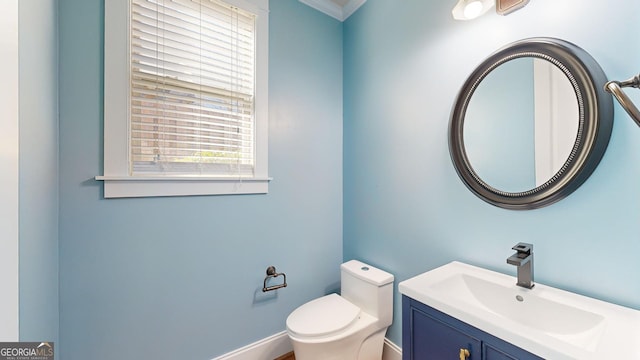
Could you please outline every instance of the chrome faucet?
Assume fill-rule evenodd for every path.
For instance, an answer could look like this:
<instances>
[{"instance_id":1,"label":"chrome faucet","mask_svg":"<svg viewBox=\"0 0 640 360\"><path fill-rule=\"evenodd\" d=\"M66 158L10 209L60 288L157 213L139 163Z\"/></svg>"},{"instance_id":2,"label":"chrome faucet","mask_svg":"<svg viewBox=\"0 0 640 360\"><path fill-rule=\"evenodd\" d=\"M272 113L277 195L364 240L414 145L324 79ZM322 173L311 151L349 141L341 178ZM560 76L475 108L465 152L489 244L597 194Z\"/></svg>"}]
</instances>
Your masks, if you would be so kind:
<instances>
[{"instance_id":1,"label":"chrome faucet","mask_svg":"<svg viewBox=\"0 0 640 360\"><path fill-rule=\"evenodd\" d=\"M533 245L526 243L519 243L511 248L517 252L507 259L507 263L517 267L517 285L526 288L530 289L534 287L533 277Z\"/></svg>"}]
</instances>

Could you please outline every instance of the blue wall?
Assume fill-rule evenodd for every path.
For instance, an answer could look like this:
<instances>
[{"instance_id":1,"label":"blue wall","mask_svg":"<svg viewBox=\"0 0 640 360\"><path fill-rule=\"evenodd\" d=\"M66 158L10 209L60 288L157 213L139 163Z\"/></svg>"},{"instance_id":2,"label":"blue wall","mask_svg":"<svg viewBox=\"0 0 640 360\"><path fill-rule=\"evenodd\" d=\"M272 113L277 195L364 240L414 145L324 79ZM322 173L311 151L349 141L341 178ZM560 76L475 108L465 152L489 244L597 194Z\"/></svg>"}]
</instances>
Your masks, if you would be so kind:
<instances>
[{"instance_id":1,"label":"blue wall","mask_svg":"<svg viewBox=\"0 0 640 360\"><path fill-rule=\"evenodd\" d=\"M614 130L608 150L594 174L575 192L560 202L545 208L531 211L510 211L491 206L473 195L458 178L450 160L447 142L447 129L450 111L459 88L470 73L485 57L505 44L525 37L548 36L564 39L579 45L594 56L610 79L626 79L640 71L640 47L638 43L640 2L633 0L611 2L572 0L537 0L505 18L491 13L473 21L456 22L450 16L454 1L406 0L400 5L394 1L370 0L344 23L344 257L362 259L394 273L398 282L451 261L458 260L510 274L516 273L505 261L515 243L522 241L536 245L536 281L628 306L640 309L640 287L637 255L640 251L640 130L616 103ZM400 345L400 296L396 293L395 323L387 336ZM631 90L636 101L640 101L637 91Z\"/></svg>"},{"instance_id":2,"label":"blue wall","mask_svg":"<svg viewBox=\"0 0 640 360\"><path fill-rule=\"evenodd\" d=\"M504 263L512 245L522 240L536 244L536 281L640 309L640 282L633 281L640 228L640 131L617 105L611 143L599 167L583 186L558 204L532 211L509 211L490 206L471 194L457 177L448 154L447 133L449 113L460 86L474 67L493 51L514 40L534 36L552 36L573 42L591 53L611 79L624 79L638 72L640 47L635 46L640 5L636 0L618 1L615 6L602 2L536 0L507 18L488 14L474 21L456 22L449 16L453 3L416 0L396 1L370 0L343 25L294 0L271 0L270 32L270 174L273 178L268 195L103 200L101 184L92 178L102 172L103 0L59 0L59 81L59 112L59 168L37 168L38 156L57 159L54 109L55 89L21 86L21 245L21 340L57 334L56 311L43 325L35 321L58 306L55 299L43 304L41 295L52 295L57 289L37 287L40 274L55 283L55 240L59 241L60 357L65 359L112 359L115 350L129 358L211 358L283 330L286 317L296 306L339 287L339 262L355 257L396 274L396 283L455 259L511 274L516 271ZM276 293L261 293L264 270L269 264L288 274L289 287ZM396 321L387 336L400 345L400 310L396 305ZM21 44L21 66L34 59ZM613 18L619 25L601 30L595 26ZM45 8L41 30L55 20ZM55 64L49 48L40 54ZM640 102L640 93L631 91L630 96ZM59 201L55 188L59 170ZM44 104L35 100L50 95ZM42 135L35 126L46 126Z\"/></svg>"},{"instance_id":3,"label":"blue wall","mask_svg":"<svg viewBox=\"0 0 640 360\"><path fill-rule=\"evenodd\" d=\"M19 281L20 341L58 341L58 160L57 35L57 5L55 0L19 0L19 59L20 63L19 106L20 155L19 186Z\"/></svg>"},{"instance_id":4,"label":"blue wall","mask_svg":"<svg viewBox=\"0 0 640 360\"><path fill-rule=\"evenodd\" d=\"M286 317L295 307L338 287L342 245L342 24L294 0L271 0L270 25L270 78L269 173L273 178L268 195L102 200L102 184L92 179L102 173L103 119L103 0L59 0L60 105L60 329L61 359L70 360L127 358L132 359L209 359L284 330ZM287 274L288 288L265 294L261 293L265 271L270 264Z\"/></svg>"}]
</instances>

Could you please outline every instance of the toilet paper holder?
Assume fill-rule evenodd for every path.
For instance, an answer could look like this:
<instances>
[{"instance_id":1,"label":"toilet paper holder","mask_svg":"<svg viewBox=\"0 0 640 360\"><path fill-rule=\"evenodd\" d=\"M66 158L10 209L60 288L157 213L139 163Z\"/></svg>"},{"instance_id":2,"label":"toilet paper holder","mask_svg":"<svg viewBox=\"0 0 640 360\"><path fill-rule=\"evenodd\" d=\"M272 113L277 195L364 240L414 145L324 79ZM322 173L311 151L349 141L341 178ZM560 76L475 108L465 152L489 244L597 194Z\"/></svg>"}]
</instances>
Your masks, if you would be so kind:
<instances>
[{"instance_id":1,"label":"toilet paper holder","mask_svg":"<svg viewBox=\"0 0 640 360\"><path fill-rule=\"evenodd\" d=\"M282 288L287 287L286 276L286 274L282 273L278 273L276 272L276 268L273 266L269 266L266 270L267 275L264 280L263 287L262 291L264 292L276 290ZM280 276L283 276L284 280L282 284L276 285L271 286L267 287L267 282L269 278L275 278Z\"/></svg>"}]
</instances>

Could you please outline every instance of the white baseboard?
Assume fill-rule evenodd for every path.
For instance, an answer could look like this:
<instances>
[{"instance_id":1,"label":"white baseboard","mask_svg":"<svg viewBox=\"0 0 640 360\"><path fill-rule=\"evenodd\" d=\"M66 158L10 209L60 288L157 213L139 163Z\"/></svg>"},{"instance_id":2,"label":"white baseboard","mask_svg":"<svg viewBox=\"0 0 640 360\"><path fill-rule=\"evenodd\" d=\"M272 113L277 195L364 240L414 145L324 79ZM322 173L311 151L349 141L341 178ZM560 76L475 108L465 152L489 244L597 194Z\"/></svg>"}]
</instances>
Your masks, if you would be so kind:
<instances>
[{"instance_id":1,"label":"white baseboard","mask_svg":"<svg viewBox=\"0 0 640 360\"><path fill-rule=\"evenodd\" d=\"M223 355L215 358L212 360L272 360L293 351L292 345L285 330L283 331ZM402 356L402 352L400 348L392 342L385 338L382 360L401 360Z\"/></svg>"},{"instance_id":2,"label":"white baseboard","mask_svg":"<svg viewBox=\"0 0 640 360\"><path fill-rule=\"evenodd\" d=\"M292 351L293 351L292 345L285 330L284 331L276 334L253 343L213 359L214 360L272 360Z\"/></svg>"},{"instance_id":3,"label":"white baseboard","mask_svg":"<svg viewBox=\"0 0 640 360\"><path fill-rule=\"evenodd\" d=\"M402 349L398 346L389 340L390 339L385 338L383 351L383 355L382 360L402 360Z\"/></svg>"}]
</instances>

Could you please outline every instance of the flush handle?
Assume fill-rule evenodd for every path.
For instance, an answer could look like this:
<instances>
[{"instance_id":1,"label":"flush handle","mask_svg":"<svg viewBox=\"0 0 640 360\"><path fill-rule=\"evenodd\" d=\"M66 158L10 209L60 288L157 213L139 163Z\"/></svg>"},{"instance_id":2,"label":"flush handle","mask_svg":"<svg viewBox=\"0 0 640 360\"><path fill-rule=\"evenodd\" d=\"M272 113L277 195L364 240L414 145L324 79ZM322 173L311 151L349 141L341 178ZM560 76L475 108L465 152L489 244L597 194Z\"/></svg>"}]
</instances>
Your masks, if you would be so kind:
<instances>
[{"instance_id":1,"label":"flush handle","mask_svg":"<svg viewBox=\"0 0 640 360\"><path fill-rule=\"evenodd\" d=\"M470 353L468 349L466 349L462 348L461 350L460 348L459 359L461 360L465 360L469 358L470 357Z\"/></svg>"}]
</instances>

